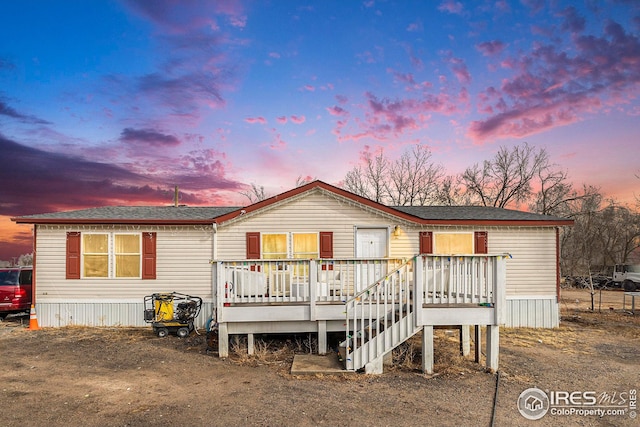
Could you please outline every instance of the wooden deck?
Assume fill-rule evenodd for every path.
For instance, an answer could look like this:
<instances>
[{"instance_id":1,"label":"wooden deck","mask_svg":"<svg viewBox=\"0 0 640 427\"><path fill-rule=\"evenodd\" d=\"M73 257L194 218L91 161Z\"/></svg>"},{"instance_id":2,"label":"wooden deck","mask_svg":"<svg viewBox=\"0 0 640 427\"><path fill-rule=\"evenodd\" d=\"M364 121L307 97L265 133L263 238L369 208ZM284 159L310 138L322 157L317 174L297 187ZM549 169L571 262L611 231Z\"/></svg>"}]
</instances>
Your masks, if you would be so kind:
<instances>
[{"instance_id":1,"label":"wooden deck","mask_svg":"<svg viewBox=\"0 0 640 427\"><path fill-rule=\"evenodd\" d=\"M504 255L462 255L440 256L418 255L409 260L390 259L272 260L235 260L214 262L214 293L216 302L213 317L218 325L220 336L220 357L228 355L228 335L247 334L252 341L254 334L314 332L318 334L320 353L326 353L326 332L345 332L344 352L347 370L357 370L369 366L370 371L382 370L382 357L417 332L422 330L427 339L433 339L433 327L444 325L482 325L488 327L487 337L488 367L497 369L497 327L504 323L506 273ZM428 345L423 349L428 360L431 351ZM432 369L432 363L425 362L425 371Z\"/></svg>"}]
</instances>

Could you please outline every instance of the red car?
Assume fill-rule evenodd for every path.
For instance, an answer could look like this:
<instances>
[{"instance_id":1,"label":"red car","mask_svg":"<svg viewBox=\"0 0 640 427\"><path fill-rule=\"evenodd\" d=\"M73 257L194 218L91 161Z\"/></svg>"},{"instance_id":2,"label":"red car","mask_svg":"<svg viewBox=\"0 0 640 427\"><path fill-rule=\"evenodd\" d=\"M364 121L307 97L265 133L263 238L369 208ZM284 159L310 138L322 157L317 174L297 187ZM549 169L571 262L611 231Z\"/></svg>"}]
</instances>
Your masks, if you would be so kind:
<instances>
[{"instance_id":1,"label":"red car","mask_svg":"<svg viewBox=\"0 0 640 427\"><path fill-rule=\"evenodd\" d=\"M33 268L29 266L27 267L10 267L0 268L0 319L4 319L8 314L29 311L32 301L32 284Z\"/></svg>"}]
</instances>

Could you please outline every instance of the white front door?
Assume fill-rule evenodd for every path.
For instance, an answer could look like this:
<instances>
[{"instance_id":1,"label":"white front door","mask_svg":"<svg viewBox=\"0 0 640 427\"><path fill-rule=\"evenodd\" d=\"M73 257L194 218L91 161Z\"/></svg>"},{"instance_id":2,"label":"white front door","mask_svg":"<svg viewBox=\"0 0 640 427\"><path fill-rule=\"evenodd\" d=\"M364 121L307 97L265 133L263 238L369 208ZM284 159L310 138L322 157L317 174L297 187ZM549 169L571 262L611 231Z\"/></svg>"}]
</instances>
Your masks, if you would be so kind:
<instances>
[{"instance_id":1,"label":"white front door","mask_svg":"<svg viewBox=\"0 0 640 427\"><path fill-rule=\"evenodd\" d=\"M387 258L387 239L389 232L387 228L360 228L356 230L356 258ZM356 275L356 293L361 291L381 278L386 274L386 262L364 262L357 264Z\"/></svg>"},{"instance_id":2,"label":"white front door","mask_svg":"<svg viewBox=\"0 0 640 427\"><path fill-rule=\"evenodd\" d=\"M388 228L359 228L356 232L356 258L383 258L387 257L387 244Z\"/></svg>"}]
</instances>

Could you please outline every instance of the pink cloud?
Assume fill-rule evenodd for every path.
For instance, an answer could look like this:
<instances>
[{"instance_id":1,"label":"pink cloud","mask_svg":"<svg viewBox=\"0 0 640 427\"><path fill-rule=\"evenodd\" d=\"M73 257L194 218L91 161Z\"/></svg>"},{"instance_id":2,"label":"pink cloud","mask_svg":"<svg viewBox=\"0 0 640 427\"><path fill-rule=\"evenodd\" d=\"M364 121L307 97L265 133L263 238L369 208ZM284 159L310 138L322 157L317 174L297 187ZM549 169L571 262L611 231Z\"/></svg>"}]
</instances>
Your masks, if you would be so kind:
<instances>
[{"instance_id":1,"label":"pink cloud","mask_svg":"<svg viewBox=\"0 0 640 427\"><path fill-rule=\"evenodd\" d=\"M129 144L142 144L142 145L159 147L168 146L176 146L180 144L180 140L176 136L164 134L153 129L138 129L126 128L121 132L120 141Z\"/></svg>"},{"instance_id":2,"label":"pink cloud","mask_svg":"<svg viewBox=\"0 0 640 427\"><path fill-rule=\"evenodd\" d=\"M303 90L312 92L315 91L315 87L312 85L305 85L303 88Z\"/></svg>"},{"instance_id":3,"label":"pink cloud","mask_svg":"<svg viewBox=\"0 0 640 427\"><path fill-rule=\"evenodd\" d=\"M505 45L502 41L496 40L491 41L479 43L476 47L484 56L492 56L499 55L505 49Z\"/></svg>"},{"instance_id":4,"label":"pink cloud","mask_svg":"<svg viewBox=\"0 0 640 427\"><path fill-rule=\"evenodd\" d=\"M245 118L244 121L251 124L265 124L268 122L267 121L264 117L258 116L260 117L253 117Z\"/></svg>"},{"instance_id":5,"label":"pink cloud","mask_svg":"<svg viewBox=\"0 0 640 427\"><path fill-rule=\"evenodd\" d=\"M445 61L449 64L454 75L461 84L467 84L471 82L471 75L463 59L454 57L451 56L451 52L446 52L447 57Z\"/></svg>"},{"instance_id":6,"label":"pink cloud","mask_svg":"<svg viewBox=\"0 0 640 427\"><path fill-rule=\"evenodd\" d=\"M282 139L281 134L276 132L272 128L273 134L273 139L269 145L269 149L276 151L281 151L286 149L287 147L287 143Z\"/></svg>"},{"instance_id":7,"label":"pink cloud","mask_svg":"<svg viewBox=\"0 0 640 427\"><path fill-rule=\"evenodd\" d=\"M443 114L451 114L458 111L458 105L468 97L467 91L462 91L457 99L453 99L448 95L443 93L436 95L426 93L420 98L411 98L390 100L386 98L381 99L370 93L366 93L367 102L363 107L364 118L344 114L342 110L330 110L342 119L336 122L333 132L341 142L349 140L356 141L362 139L369 138L381 141L388 141L396 139L420 129L426 128L431 118L431 113L436 112Z\"/></svg>"},{"instance_id":8,"label":"pink cloud","mask_svg":"<svg viewBox=\"0 0 640 427\"><path fill-rule=\"evenodd\" d=\"M287 117L285 116L281 116L276 118L277 123L282 124L286 124L287 122Z\"/></svg>"},{"instance_id":9,"label":"pink cloud","mask_svg":"<svg viewBox=\"0 0 640 427\"><path fill-rule=\"evenodd\" d=\"M447 12L453 14L462 15L463 13L463 8L464 10L463 4L457 1L453 0L446 0L442 2L438 8L438 10L445 12Z\"/></svg>"},{"instance_id":10,"label":"pink cloud","mask_svg":"<svg viewBox=\"0 0 640 427\"><path fill-rule=\"evenodd\" d=\"M593 112L612 101L618 104L623 104L640 96L640 41L637 36L626 33L620 25L614 22L604 24L603 33L600 37L590 35L576 36L570 39L573 44L570 49L564 46L538 44L531 52L510 60L516 72L513 77L505 79L499 88L490 88L484 91L479 98L479 111L492 114L488 118L475 121L468 128L468 135L478 143L491 138L521 137L578 121L585 115ZM572 12L564 12L570 16L571 28L579 30L580 26Z\"/></svg>"},{"instance_id":11,"label":"pink cloud","mask_svg":"<svg viewBox=\"0 0 640 427\"><path fill-rule=\"evenodd\" d=\"M292 115L290 118L293 123L297 124L301 124L305 122L306 120L305 116L304 115L300 116Z\"/></svg>"},{"instance_id":12,"label":"pink cloud","mask_svg":"<svg viewBox=\"0 0 640 427\"><path fill-rule=\"evenodd\" d=\"M327 107L327 111L330 112L328 113L334 116L341 116L348 115L347 111L342 108L343 107L338 106L335 106L331 107Z\"/></svg>"},{"instance_id":13,"label":"pink cloud","mask_svg":"<svg viewBox=\"0 0 640 427\"><path fill-rule=\"evenodd\" d=\"M423 31L423 25L421 21L420 20L416 20L418 21L409 24L407 28L407 31L410 32L418 32Z\"/></svg>"}]
</instances>

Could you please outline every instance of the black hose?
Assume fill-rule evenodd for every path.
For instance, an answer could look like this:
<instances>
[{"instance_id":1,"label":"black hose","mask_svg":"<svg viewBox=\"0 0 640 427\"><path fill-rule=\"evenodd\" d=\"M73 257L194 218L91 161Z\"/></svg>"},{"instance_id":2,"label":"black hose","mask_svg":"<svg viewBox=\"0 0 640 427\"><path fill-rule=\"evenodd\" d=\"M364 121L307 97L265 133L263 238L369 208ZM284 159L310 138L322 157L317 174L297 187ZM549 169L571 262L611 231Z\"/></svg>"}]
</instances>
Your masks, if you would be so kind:
<instances>
[{"instance_id":1,"label":"black hose","mask_svg":"<svg viewBox=\"0 0 640 427\"><path fill-rule=\"evenodd\" d=\"M496 383L495 390L493 406L491 420L491 427L493 427L494 426L496 411L498 396L498 392L501 372L497 371Z\"/></svg>"}]
</instances>

